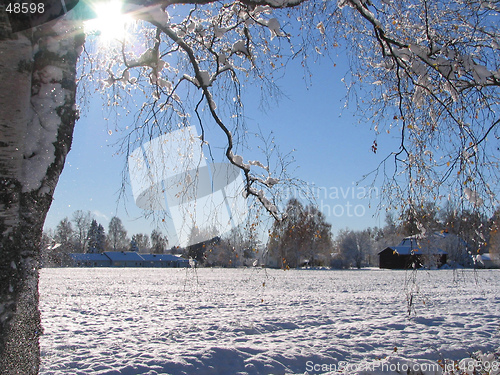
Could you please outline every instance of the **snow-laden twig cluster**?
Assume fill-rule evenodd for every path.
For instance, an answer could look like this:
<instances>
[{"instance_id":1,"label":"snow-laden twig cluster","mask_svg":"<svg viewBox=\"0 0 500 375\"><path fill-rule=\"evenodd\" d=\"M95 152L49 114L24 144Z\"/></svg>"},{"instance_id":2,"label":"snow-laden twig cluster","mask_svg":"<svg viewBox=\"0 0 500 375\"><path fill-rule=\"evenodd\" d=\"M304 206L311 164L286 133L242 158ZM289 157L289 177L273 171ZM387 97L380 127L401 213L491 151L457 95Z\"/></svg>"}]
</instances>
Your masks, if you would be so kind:
<instances>
[{"instance_id":1,"label":"snow-laden twig cluster","mask_svg":"<svg viewBox=\"0 0 500 375\"><path fill-rule=\"evenodd\" d=\"M498 180L498 165L497 146L499 118L500 63L498 56L500 35L497 3L488 1L456 2L415 2L403 7L401 2L347 0L338 2L342 6L355 10L355 23L349 28L359 42L353 49L362 63L355 65L360 68L354 75L354 81L371 84L371 100L364 99L363 109L367 115L366 120L371 121L377 138L385 131L389 133L399 132L400 146L374 175L385 178L389 206L421 206L427 201L453 200L457 204L479 209L485 204L490 208L497 206ZM394 165L386 164L393 159Z\"/></svg>"}]
</instances>

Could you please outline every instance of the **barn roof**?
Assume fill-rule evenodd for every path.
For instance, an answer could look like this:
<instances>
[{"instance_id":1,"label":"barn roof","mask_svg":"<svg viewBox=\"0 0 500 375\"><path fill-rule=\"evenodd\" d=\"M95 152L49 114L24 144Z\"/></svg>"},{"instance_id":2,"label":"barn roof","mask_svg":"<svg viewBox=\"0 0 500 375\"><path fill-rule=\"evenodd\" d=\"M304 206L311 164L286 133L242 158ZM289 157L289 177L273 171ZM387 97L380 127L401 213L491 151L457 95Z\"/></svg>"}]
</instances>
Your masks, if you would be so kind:
<instances>
[{"instance_id":1,"label":"barn roof","mask_svg":"<svg viewBox=\"0 0 500 375\"><path fill-rule=\"evenodd\" d=\"M74 260L83 262L88 261L105 261L109 262L110 260L106 255L98 253L72 253L68 255Z\"/></svg>"},{"instance_id":2,"label":"barn roof","mask_svg":"<svg viewBox=\"0 0 500 375\"><path fill-rule=\"evenodd\" d=\"M444 255L448 253L438 248L425 248L416 246L410 247L412 246L391 246L393 247L388 247L379 253L379 254L389 249L396 253L400 255L423 254Z\"/></svg>"},{"instance_id":3,"label":"barn roof","mask_svg":"<svg viewBox=\"0 0 500 375\"><path fill-rule=\"evenodd\" d=\"M137 254L141 257L146 261L179 261L186 260L178 256L170 254Z\"/></svg>"},{"instance_id":4,"label":"barn roof","mask_svg":"<svg viewBox=\"0 0 500 375\"><path fill-rule=\"evenodd\" d=\"M142 261L144 260L139 254L135 252L129 252L111 251L103 253L113 261Z\"/></svg>"},{"instance_id":5,"label":"barn roof","mask_svg":"<svg viewBox=\"0 0 500 375\"><path fill-rule=\"evenodd\" d=\"M432 243L437 241L432 241L432 237L422 240L421 240L417 234L413 236L406 237L396 246L392 246L388 247L380 252L378 253L380 254L388 249L398 253L400 255L422 254L443 255L448 253L439 248ZM440 235L436 234L436 237L441 237Z\"/></svg>"}]
</instances>

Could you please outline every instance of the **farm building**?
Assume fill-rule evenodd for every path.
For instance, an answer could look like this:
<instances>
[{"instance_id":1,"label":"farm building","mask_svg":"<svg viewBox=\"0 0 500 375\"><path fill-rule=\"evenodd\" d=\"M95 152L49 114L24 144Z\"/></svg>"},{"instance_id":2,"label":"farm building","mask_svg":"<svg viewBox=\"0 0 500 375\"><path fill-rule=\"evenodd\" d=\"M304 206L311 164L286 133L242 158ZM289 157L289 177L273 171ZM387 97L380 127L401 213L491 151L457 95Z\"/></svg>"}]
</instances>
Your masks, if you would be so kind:
<instances>
[{"instance_id":1,"label":"farm building","mask_svg":"<svg viewBox=\"0 0 500 375\"><path fill-rule=\"evenodd\" d=\"M447 257L447 253L436 246L433 237L422 239L420 239L416 236L411 236L403 239L399 245L386 248L379 253L379 267L389 269L398 269L419 268L423 266L436 267L440 267L446 263Z\"/></svg>"},{"instance_id":2,"label":"farm building","mask_svg":"<svg viewBox=\"0 0 500 375\"><path fill-rule=\"evenodd\" d=\"M69 254L70 261L68 266L77 267L157 267L161 268L172 267L176 268L185 267L190 267L189 260L170 254L141 254L134 252L104 252L103 254L85 253L77 253Z\"/></svg>"},{"instance_id":3,"label":"farm building","mask_svg":"<svg viewBox=\"0 0 500 375\"><path fill-rule=\"evenodd\" d=\"M89 253L73 253L69 255L70 261L70 265L74 267L111 267L111 260L107 256L103 254Z\"/></svg>"},{"instance_id":4,"label":"farm building","mask_svg":"<svg viewBox=\"0 0 500 375\"><path fill-rule=\"evenodd\" d=\"M104 252L105 255L110 258L111 262L111 266L118 267L143 267L144 260L138 253L134 252L128 252L110 251L108 252Z\"/></svg>"},{"instance_id":5,"label":"farm building","mask_svg":"<svg viewBox=\"0 0 500 375\"><path fill-rule=\"evenodd\" d=\"M145 267L189 267L189 260L170 254L138 254L143 258Z\"/></svg>"}]
</instances>

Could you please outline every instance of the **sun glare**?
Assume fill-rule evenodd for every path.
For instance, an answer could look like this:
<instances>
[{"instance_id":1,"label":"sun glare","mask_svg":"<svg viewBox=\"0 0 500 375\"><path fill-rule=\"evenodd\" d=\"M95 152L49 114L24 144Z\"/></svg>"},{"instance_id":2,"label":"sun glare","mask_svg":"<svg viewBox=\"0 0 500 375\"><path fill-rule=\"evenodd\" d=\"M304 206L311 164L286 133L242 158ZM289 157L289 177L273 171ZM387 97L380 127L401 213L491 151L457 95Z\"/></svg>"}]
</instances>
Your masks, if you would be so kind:
<instances>
[{"instance_id":1,"label":"sun glare","mask_svg":"<svg viewBox=\"0 0 500 375\"><path fill-rule=\"evenodd\" d=\"M105 41L122 40L126 37L127 26L132 23L132 18L129 16L122 13L122 2L119 0L103 0L93 6L95 12L97 17L94 19L87 21L85 25L87 32L99 34L100 38Z\"/></svg>"}]
</instances>

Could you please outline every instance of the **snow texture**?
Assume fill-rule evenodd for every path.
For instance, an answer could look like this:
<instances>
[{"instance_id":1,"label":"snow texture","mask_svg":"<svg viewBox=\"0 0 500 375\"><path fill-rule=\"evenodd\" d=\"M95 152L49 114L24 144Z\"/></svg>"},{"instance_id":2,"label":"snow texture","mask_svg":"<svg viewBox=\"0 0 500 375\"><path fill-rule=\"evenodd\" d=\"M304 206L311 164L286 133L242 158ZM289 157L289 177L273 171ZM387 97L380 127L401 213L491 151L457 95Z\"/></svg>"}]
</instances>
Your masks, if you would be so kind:
<instances>
[{"instance_id":1,"label":"snow texture","mask_svg":"<svg viewBox=\"0 0 500 375\"><path fill-rule=\"evenodd\" d=\"M269 171L269 167L267 166L266 166L259 161L257 160L252 160L254 161L249 161L249 163L248 164L253 166L257 166L267 171Z\"/></svg>"},{"instance_id":2,"label":"snow texture","mask_svg":"<svg viewBox=\"0 0 500 375\"><path fill-rule=\"evenodd\" d=\"M250 164L247 164L243 162L243 157L240 155L234 154L232 153L234 152L230 151L229 157L235 165L245 170L250 170Z\"/></svg>"},{"instance_id":3,"label":"snow texture","mask_svg":"<svg viewBox=\"0 0 500 375\"><path fill-rule=\"evenodd\" d=\"M161 26L167 26L169 25L170 17L167 11L161 8L163 7L159 6L155 6L148 9L148 12L154 22Z\"/></svg>"},{"instance_id":4,"label":"snow texture","mask_svg":"<svg viewBox=\"0 0 500 375\"><path fill-rule=\"evenodd\" d=\"M272 18L266 22L267 26L269 29L271 33L271 39L272 41L274 37L278 36L282 36L283 34L281 31L281 27L279 22L276 18Z\"/></svg>"},{"instance_id":5,"label":"snow texture","mask_svg":"<svg viewBox=\"0 0 500 375\"><path fill-rule=\"evenodd\" d=\"M264 182L267 186L271 187L279 183L279 179L274 178L272 177L268 177Z\"/></svg>"},{"instance_id":6,"label":"snow texture","mask_svg":"<svg viewBox=\"0 0 500 375\"><path fill-rule=\"evenodd\" d=\"M22 185L23 185L23 192L29 192L40 188L50 166L55 160L55 148L54 143L57 139L59 128L61 124L61 119L58 114L58 110L72 95L71 90L63 88L61 84L65 73L59 66L47 65L41 70L34 72L34 77L38 79L40 86L31 98L32 119L28 124L27 134L25 142ZM74 37L48 37L42 39L43 47L47 50L56 54L63 54L69 50L74 49ZM51 26L54 35L73 35L67 31L74 29L74 23L60 19ZM40 190L40 194L47 193L51 190L46 186Z\"/></svg>"},{"instance_id":7,"label":"snow texture","mask_svg":"<svg viewBox=\"0 0 500 375\"><path fill-rule=\"evenodd\" d=\"M222 269L142 269L94 268L90 269L42 269L40 283L40 304L44 334L41 339L42 363L41 374L286 374L304 374L312 364L335 365L345 361L354 366L373 366L374 371L343 371L344 374L373 374L396 375L393 371L379 372L381 364L435 363L442 358L458 360L469 357L468 353L477 350L490 353L500 345L498 330L500 311L500 270L468 271L418 271L417 280L419 291L412 299L416 312L408 319L405 282L412 276L411 271L367 270L355 271L304 270ZM427 370L423 375L436 374Z\"/></svg>"},{"instance_id":8,"label":"snow texture","mask_svg":"<svg viewBox=\"0 0 500 375\"><path fill-rule=\"evenodd\" d=\"M158 62L157 53L151 48L149 48L140 56L137 62L140 65L152 65Z\"/></svg>"},{"instance_id":9,"label":"snow texture","mask_svg":"<svg viewBox=\"0 0 500 375\"><path fill-rule=\"evenodd\" d=\"M323 22L319 22L316 27L320 32L323 36L325 33L325 28Z\"/></svg>"},{"instance_id":10,"label":"snow texture","mask_svg":"<svg viewBox=\"0 0 500 375\"><path fill-rule=\"evenodd\" d=\"M23 185L23 191L31 191L39 188L47 172L48 167L55 161L55 149L54 144L57 139L58 130L61 120L56 111L58 107L64 105L67 90L63 89L60 83L51 83L58 80L62 80L63 70L54 66L47 66L40 73L41 85L37 95L32 96L31 102L34 110L32 120L28 125L26 140Z\"/></svg>"},{"instance_id":11,"label":"snow texture","mask_svg":"<svg viewBox=\"0 0 500 375\"><path fill-rule=\"evenodd\" d=\"M249 55L249 52L246 46L246 41L244 40L239 40L235 42L232 47L232 52L236 53L240 52L246 55Z\"/></svg>"},{"instance_id":12,"label":"snow texture","mask_svg":"<svg viewBox=\"0 0 500 375\"><path fill-rule=\"evenodd\" d=\"M200 70L199 75L200 81L197 79L194 80L196 85L199 87L207 87L211 85L212 83L211 77L209 72L206 70Z\"/></svg>"},{"instance_id":13,"label":"snow texture","mask_svg":"<svg viewBox=\"0 0 500 375\"><path fill-rule=\"evenodd\" d=\"M160 87L166 89L169 94L171 94L173 88L172 83L164 79L160 78L157 82Z\"/></svg>"},{"instance_id":14,"label":"snow texture","mask_svg":"<svg viewBox=\"0 0 500 375\"><path fill-rule=\"evenodd\" d=\"M465 198L475 205L477 206L481 206L483 202L482 198L481 198L477 192L472 190L469 188L465 188L464 190L464 194Z\"/></svg>"}]
</instances>

